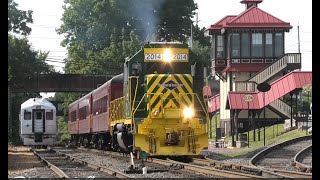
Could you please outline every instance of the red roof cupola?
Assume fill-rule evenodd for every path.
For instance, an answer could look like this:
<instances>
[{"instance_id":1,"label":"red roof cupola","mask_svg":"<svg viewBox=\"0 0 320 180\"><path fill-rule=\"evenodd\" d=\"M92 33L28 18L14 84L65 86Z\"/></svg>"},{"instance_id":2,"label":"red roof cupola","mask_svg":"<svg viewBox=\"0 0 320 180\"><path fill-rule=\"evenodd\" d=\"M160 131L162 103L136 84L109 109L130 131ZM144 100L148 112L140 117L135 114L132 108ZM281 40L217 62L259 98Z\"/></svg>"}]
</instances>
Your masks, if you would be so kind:
<instances>
[{"instance_id":1,"label":"red roof cupola","mask_svg":"<svg viewBox=\"0 0 320 180\"><path fill-rule=\"evenodd\" d=\"M239 1L241 2L239 3L246 4L246 9L247 9L253 6L256 7L258 7L256 6L264 0L241 0L243 1Z\"/></svg>"}]
</instances>

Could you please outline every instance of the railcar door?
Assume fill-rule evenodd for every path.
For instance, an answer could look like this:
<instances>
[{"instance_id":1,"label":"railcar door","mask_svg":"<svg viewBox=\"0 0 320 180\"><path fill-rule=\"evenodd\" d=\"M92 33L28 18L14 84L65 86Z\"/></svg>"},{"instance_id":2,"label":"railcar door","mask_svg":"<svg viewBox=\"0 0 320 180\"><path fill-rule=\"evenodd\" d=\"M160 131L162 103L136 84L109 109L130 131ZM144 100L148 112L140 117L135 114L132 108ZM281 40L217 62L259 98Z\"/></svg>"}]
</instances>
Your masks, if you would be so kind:
<instances>
[{"instance_id":1,"label":"railcar door","mask_svg":"<svg viewBox=\"0 0 320 180\"><path fill-rule=\"evenodd\" d=\"M44 113L44 109L36 109L34 110L33 111L33 132L36 133L41 133L45 132L45 126Z\"/></svg>"}]
</instances>

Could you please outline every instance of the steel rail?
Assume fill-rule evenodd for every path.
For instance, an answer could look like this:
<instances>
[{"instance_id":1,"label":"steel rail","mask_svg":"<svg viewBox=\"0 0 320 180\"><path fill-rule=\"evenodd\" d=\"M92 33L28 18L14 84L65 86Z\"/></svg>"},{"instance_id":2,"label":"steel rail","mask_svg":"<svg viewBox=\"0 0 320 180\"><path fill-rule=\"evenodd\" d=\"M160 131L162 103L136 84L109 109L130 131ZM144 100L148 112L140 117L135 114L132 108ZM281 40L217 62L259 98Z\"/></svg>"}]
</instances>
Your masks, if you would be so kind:
<instances>
[{"instance_id":1,"label":"steel rail","mask_svg":"<svg viewBox=\"0 0 320 180\"><path fill-rule=\"evenodd\" d=\"M47 148L61 155L66 157L72 161L80 162L81 163L89 167L103 172L108 173L108 174L118 178L132 178L126 174L119 171L108 168L104 166L102 166L82 160L78 158L73 157L67 154L61 152L57 150L51 148Z\"/></svg>"},{"instance_id":2,"label":"steel rail","mask_svg":"<svg viewBox=\"0 0 320 180\"><path fill-rule=\"evenodd\" d=\"M56 166L52 164L44 158L39 154L32 148L29 149L33 152L34 155L38 157L39 160L40 158L40 162L41 162L45 163L47 167L48 167L61 178L69 178L69 177L66 173Z\"/></svg>"},{"instance_id":3,"label":"steel rail","mask_svg":"<svg viewBox=\"0 0 320 180\"><path fill-rule=\"evenodd\" d=\"M268 168L261 166L255 164L264 157L264 156L272 151L284 146L297 142L301 141L308 140L312 139L312 135L306 135L308 136L304 136L292 139L282 142L276 144L266 148L267 149L264 149L252 157L249 162L250 166L259 168L264 171L267 171L268 173L272 172L280 176L286 177L289 178L312 178L312 173L306 173L294 171L285 170L281 170L272 168Z\"/></svg>"},{"instance_id":4,"label":"steel rail","mask_svg":"<svg viewBox=\"0 0 320 180\"><path fill-rule=\"evenodd\" d=\"M167 160L157 159L153 158L151 162L157 163L160 164L171 167L177 167L183 169L210 175L214 175L223 177L228 178L251 178L264 179L264 177L249 174L245 174L236 172L221 170L208 167L199 166L186 163L184 163L168 159Z\"/></svg>"},{"instance_id":5,"label":"steel rail","mask_svg":"<svg viewBox=\"0 0 320 180\"><path fill-rule=\"evenodd\" d=\"M214 167L227 168L231 170L231 169L244 171L244 173L254 173L260 176L267 178L289 178L291 177L284 174L280 174L267 170L269 169L264 169L253 166L226 162L219 161L207 158L206 156L205 159L194 159L194 162L197 163L205 165L213 166Z\"/></svg>"},{"instance_id":6,"label":"steel rail","mask_svg":"<svg viewBox=\"0 0 320 180\"><path fill-rule=\"evenodd\" d=\"M295 167L299 170L303 172L312 172L312 166L305 164L301 162L300 161L305 154L306 153L310 151L311 149L312 151L312 145L309 146L304 149L303 149L295 155L294 160Z\"/></svg>"}]
</instances>

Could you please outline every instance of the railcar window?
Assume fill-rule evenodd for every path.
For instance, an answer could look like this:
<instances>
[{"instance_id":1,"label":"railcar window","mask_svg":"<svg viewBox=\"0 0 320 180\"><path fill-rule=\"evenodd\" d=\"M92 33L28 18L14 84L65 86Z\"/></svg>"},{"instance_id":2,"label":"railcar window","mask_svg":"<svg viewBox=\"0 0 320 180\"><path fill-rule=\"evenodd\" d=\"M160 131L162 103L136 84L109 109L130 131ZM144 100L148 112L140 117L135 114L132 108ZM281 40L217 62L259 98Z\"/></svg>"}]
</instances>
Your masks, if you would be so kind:
<instances>
[{"instance_id":1,"label":"railcar window","mask_svg":"<svg viewBox=\"0 0 320 180\"><path fill-rule=\"evenodd\" d=\"M76 115L76 111L72 111L70 114L70 119L68 120L72 122L76 121L76 117L77 119Z\"/></svg>"},{"instance_id":2,"label":"railcar window","mask_svg":"<svg viewBox=\"0 0 320 180\"><path fill-rule=\"evenodd\" d=\"M53 112L46 112L46 120L53 120Z\"/></svg>"},{"instance_id":3,"label":"railcar window","mask_svg":"<svg viewBox=\"0 0 320 180\"><path fill-rule=\"evenodd\" d=\"M24 112L24 120L31 120L31 112Z\"/></svg>"},{"instance_id":4,"label":"railcar window","mask_svg":"<svg viewBox=\"0 0 320 180\"><path fill-rule=\"evenodd\" d=\"M79 119L81 120L86 118L87 114L86 110L87 108L87 106L85 106L79 109Z\"/></svg>"},{"instance_id":5,"label":"railcar window","mask_svg":"<svg viewBox=\"0 0 320 180\"><path fill-rule=\"evenodd\" d=\"M109 97L105 96L97 100L93 103L93 114L95 115L106 112L108 107L107 104L107 98Z\"/></svg>"},{"instance_id":6,"label":"railcar window","mask_svg":"<svg viewBox=\"0 0 320 180\"><path fill-rule=\"evenodd\" d=\"M42 112L36 112L36 119L42 119Z\"/></svg>"}]
</instances>

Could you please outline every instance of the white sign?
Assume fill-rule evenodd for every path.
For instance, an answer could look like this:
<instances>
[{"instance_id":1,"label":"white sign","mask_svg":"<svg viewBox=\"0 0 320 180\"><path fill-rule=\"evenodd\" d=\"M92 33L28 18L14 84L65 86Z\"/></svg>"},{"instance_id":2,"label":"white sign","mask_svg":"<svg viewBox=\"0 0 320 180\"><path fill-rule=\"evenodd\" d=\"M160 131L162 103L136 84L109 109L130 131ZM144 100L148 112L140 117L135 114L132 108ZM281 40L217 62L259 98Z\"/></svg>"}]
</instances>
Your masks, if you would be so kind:
<instances>
[{"instance_id":1,"label":"white sign","mask_svg":"<svg viewBox=\"0 0 320 180\"><path fill-rule=\"evenodd\" d=\"M254 100L254 98L251 94L247 94L243 96L243 100L247 102L250 102Z\"/></svg>"}]
</instances>

